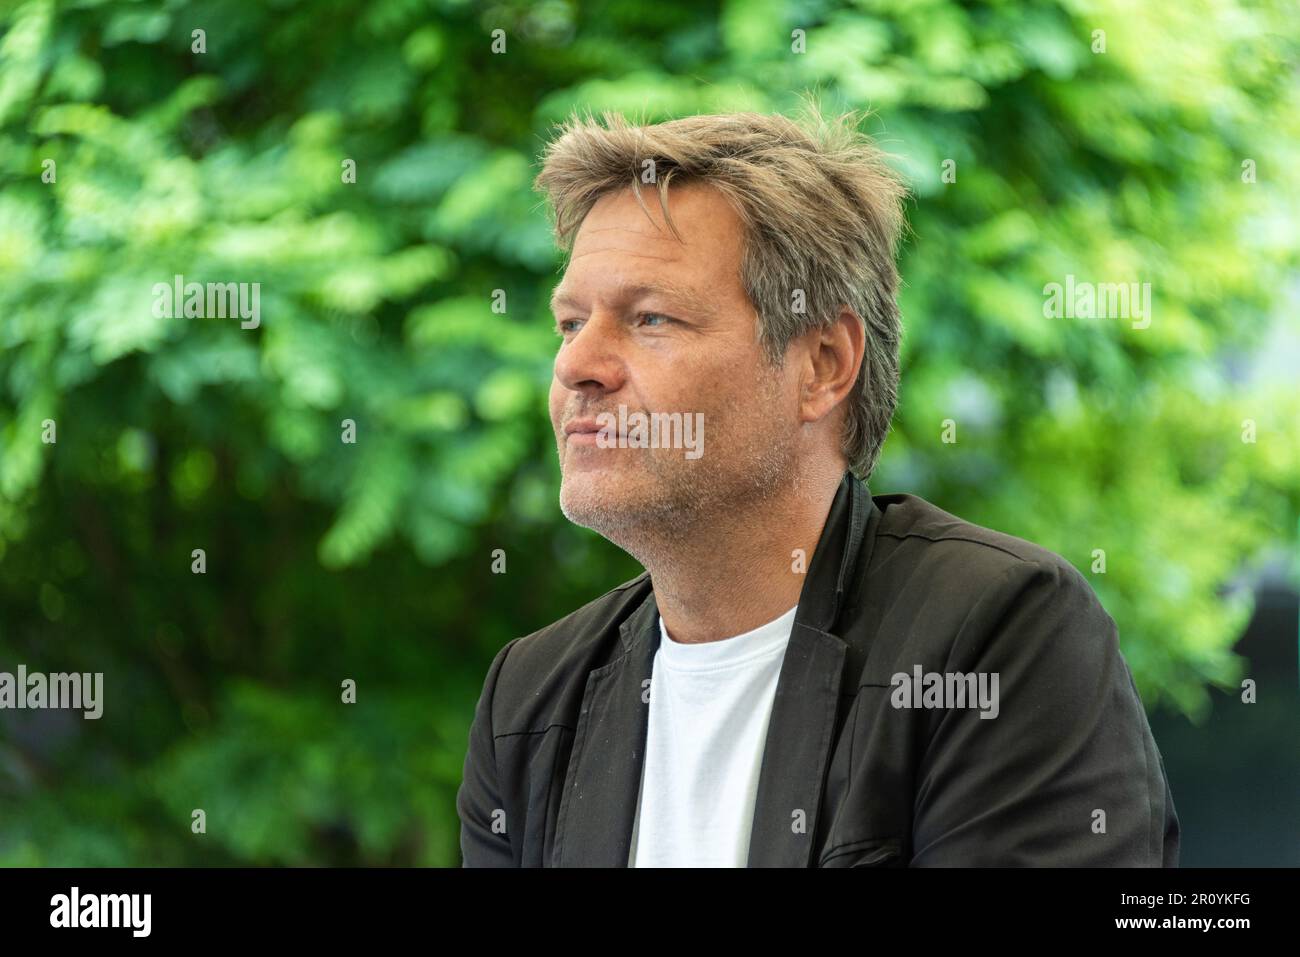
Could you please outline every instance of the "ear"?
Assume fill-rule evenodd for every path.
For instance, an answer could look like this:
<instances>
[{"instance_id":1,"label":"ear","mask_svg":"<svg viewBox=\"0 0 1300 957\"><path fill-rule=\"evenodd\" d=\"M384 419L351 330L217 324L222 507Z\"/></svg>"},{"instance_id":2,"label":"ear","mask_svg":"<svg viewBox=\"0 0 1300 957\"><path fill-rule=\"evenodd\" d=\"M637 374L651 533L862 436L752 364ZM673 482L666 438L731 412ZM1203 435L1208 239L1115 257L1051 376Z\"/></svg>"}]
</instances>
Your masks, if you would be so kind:
<instances>
[{"instance_id":1,"label":"ear","mask_svg":"<svg viewBox=\"0 0 1300 957\"><path fill-rule=\"evenodd\" d=\"M828 415L849 395L856 383L864 357L865 341L864 322L845 305L833 324L807 331L808 365L801 395L801 421L816 422Z\"/></svg>"}]
</instances>

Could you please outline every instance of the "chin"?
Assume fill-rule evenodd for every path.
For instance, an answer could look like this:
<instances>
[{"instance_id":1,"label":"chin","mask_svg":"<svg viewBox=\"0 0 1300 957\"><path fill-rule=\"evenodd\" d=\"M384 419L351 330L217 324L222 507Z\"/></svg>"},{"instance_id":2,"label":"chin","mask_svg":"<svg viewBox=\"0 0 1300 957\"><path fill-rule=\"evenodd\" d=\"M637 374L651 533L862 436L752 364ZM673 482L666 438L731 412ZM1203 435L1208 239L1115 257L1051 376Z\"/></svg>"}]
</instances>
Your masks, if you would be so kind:
<instances>
[{"instance_id":1,"label":"chin","mask_svg":"<svg viewBox=\"0 0 1300 957\"><path fill-rule=\"evenodd\" d=\"M561 511L570 519L585 524L582 520L622 511L625 494L616 487L618 483L605 480L596 475L587 473L562 478L560 494Z\"/></svg>"},{"instance_id":2,"label":"chin","mask_svg":"<svg viewBox=\"0 0 1300 957\"><path fill-rule=\"evenodd\" d=\"M654 497L648 489L636 487L639 483L629 483L625 477L603 474L599 471L585 471L563 477L560 492L560 508L565 517L574 523L602 533L623 528L644 512Z\"/></svg>"}]
</instances>

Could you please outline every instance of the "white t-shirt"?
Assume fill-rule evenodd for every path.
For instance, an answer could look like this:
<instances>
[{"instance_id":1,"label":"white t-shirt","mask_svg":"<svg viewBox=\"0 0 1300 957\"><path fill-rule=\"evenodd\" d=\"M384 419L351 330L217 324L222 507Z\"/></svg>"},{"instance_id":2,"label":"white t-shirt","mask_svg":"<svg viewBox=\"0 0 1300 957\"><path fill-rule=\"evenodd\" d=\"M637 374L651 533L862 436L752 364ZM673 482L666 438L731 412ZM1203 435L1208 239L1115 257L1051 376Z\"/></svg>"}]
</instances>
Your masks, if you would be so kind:
<instances>
[{"instance_id":1,"label":"white t-shirt","mask_svg":"<svg viewBox=\"0 0 1300 957\"><path fill-rule=\"evenodd\" d=\"M660 617L661 640L652 665L645 760L628 861L630 867L745 867L762 758L776 686L798 605L775 620L738 636L688 645L671 639Z\"/></svg>"}]
</instances>

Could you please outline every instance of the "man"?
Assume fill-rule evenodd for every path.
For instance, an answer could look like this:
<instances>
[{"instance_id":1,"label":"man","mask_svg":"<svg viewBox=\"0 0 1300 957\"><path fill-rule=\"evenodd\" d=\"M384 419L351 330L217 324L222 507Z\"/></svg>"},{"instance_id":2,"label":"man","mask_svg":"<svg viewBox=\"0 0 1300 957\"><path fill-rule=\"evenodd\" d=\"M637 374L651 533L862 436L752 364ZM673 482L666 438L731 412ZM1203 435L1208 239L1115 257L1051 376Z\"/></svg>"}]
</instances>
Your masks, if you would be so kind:
<instances>
[{"instance_id":1,"label":"man","mask_svg":"<svg viewBox=\"0 0 1300 957\"><path fill-rule=\"evenodd\" d=\"M538 184L555 208L557 239L571 254L552 303L559 337L550 402L562 476L561 511L632 554L647 571L542 630L510 641L492 660L474 718L458 803L465 866L709 866L1100 865L1177 866L1179 827L1166 776L1112 622L1082 575L1061 557L1031 543L968 523L911 494L870 495L867 486L897 402L899 323L894 262L904 189L850 117L799 124L782 117L735 113L633 127L618 117L572 119L548 147Z\"/></svg>"}]
</instances>

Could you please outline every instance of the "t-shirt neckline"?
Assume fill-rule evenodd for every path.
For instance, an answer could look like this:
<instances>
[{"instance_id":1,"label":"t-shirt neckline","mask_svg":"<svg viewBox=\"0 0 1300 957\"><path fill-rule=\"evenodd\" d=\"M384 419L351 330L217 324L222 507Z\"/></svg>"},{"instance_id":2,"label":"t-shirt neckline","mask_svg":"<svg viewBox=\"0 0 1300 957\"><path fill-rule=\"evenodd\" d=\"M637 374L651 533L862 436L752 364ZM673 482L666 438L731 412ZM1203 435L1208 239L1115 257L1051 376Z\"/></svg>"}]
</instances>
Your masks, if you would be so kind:
<instances>
[{"instance_id":1,"label":"t-shirt neckline","mask_svg":"<svg viewBox=\"0 0 1300 957\"><path fill-rule=\"evenodd\" d=\"M658 654L664 664L676 671L697 671L740 666L783 650L788 641L798 607L797 603L780 616L749 631L727 638L697 643L681 643L669 638L661 616L657 616L661 637Z\"/></svg>"}]
</instances>

